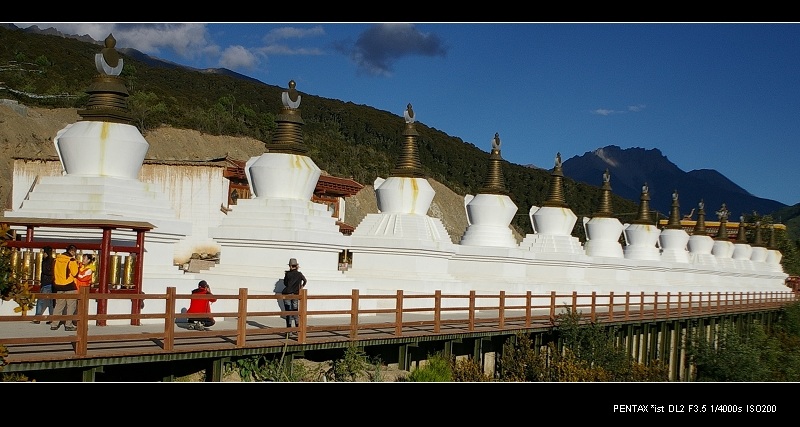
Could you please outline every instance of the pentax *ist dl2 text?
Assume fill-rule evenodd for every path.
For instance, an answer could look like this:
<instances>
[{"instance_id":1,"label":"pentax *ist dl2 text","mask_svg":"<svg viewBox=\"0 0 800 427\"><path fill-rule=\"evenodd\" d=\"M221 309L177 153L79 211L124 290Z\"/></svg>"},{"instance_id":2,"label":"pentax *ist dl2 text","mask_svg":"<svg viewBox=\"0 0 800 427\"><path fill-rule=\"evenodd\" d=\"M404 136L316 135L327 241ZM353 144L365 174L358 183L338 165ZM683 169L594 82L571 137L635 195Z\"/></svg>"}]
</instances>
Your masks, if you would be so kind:
<instances>
[{"instance_id":1,"label":"pentax *ist dl2 text","mask_svg":"<svg viewBox=\"0 0 800 427\"><path fill-rule=\"evenodd\" d=\"M613 404L613 413L719 413L773 413L777 412L777 405L773 404L748 404L744 405L732 404L679 404L657 405L652 404L648 405L636 404Z\"/></svg>"}]
</instances>

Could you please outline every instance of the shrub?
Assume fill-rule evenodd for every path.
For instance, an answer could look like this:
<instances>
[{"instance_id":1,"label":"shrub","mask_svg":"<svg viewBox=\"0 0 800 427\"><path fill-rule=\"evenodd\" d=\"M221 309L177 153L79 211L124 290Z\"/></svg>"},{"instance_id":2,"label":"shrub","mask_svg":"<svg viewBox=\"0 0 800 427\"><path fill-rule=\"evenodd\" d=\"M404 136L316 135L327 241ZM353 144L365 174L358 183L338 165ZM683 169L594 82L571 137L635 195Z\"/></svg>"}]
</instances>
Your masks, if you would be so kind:
<instances>
[{"instance_id":1,"label":"shrub","mask_svg":"<svg viewBox=\"0 0 800 427\"><path fill-rule=\"evenodd\" d=\"M453 379L457 382L482 382L491 381L492 379L483 372L483 368L479 362L470 356L471 357L456 360L453 369Z\"/></svg>"},{"instance_id":2,"label":"shrub","mask_svg":"<svg viewBox=\"0 0 800 427\"><path fill-rule=\"evenodd\" d=\"M429 356L427 362L419 368L411 372L411 373L406 379L411 382L453 382L453 372L452 361L441 353L437 353Z\"/></svg>"},{"instance_id":3,"label":"shrub","mask_svg":"<svg viewBox=\"0 0 800 427\"><path fill-rule=\"evenodd\" d=\"M331 370L331 375L335 381L348 381L353 382L365 376L370 364L369 360L365 352L360 348L352 344L345 350L343 357L334 361Z\"/></svg>"}]
</instances>

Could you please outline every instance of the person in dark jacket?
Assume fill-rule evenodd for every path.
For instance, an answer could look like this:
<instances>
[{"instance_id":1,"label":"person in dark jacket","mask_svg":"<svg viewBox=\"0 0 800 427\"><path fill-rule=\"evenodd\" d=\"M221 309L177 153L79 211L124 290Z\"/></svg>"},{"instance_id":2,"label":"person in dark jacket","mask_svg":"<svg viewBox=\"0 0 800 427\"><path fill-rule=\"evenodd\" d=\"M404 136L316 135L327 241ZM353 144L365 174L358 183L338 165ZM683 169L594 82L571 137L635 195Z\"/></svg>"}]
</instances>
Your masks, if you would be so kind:
<instances>
[{"instance_id":1,"label":"person in dark jacket","mask_svg":"<svg viewBox=\"0 0 800 427\"><path fill-rule=\"evenodd\" d=\"M54 261L55 259L52 254L52 247L48 246L42 247L43 258L41 263L40 284L40 289L39 293L44 294L53 293L54 275ZM38 316L43 314L47 310L49 315L52 315L54 310L54 302L51 298L46 298L41 294L37 299L35 313ZM33 323L40 324L40 320L34 320ZM53 321L47 321L46 324L51 324Z\"/></svg>"},{"instance_id":2,"label":"person in dark jacket","mask_svg":"<svg viewBox=\"0 0 800 427\"><path fill-rule=\"evenodd\" d=\"M79 270L79 266L76 258L77 248L73 245L69 245L66 251L55 258L54 267L54 283L53 290L58 294L72 293L73 294L77 293L77 287L75 280ZM77 314L77 299L72 298L68 299L58 299L55 304L54 311L56 315L72 315ZM57 330L64 323L66 331L75 331L77 328L77 321L73 320L69 326L66 321L60 321L55 325L51 325L50 330Z\"/></svg>"},{"instance_id":3,"label":"person in dark jacket","mask_svg":"<svg viewBox=\"0 0 800 427\"><path fill-rule=\"evenodd\" d=\"M285 272L283 295L298 295L307 283L305 276L299 271L299 264L295 258L291 258L289 262L290 269ZM298 311L298 299L284 299L283 302L285 311ZM295 327L299 326L299 317L296 313L293 315L287 315L285 318L287 327L292 327L293 322Z\"/></svg>"},{"instance_id":4,"label":"person in dark jacket","mask_svg":"<svg viewBox=\"0 0 800 427\"><path fill-rule=\"evenodd\" d=\"M216 302L216 299L191 299L187 313L211 313L211 303ZM216 320L208 316L207 318L189 318L188 321L190 322L189 329L204 330L214 325ZM201 280L198 284L198 287L192 291L192 295L213 295L210 290L210 287L205 280Z\"/></svg>"}]
</instances>

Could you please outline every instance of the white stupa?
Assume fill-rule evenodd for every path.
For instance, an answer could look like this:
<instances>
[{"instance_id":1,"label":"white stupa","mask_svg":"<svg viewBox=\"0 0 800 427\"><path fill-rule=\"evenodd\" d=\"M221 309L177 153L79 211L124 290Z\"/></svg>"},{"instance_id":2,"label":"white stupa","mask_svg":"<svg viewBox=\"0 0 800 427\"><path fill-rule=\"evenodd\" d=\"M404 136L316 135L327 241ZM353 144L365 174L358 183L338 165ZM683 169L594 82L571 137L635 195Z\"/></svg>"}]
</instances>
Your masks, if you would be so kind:
<instances>
[{"instance_id":1,"label":"white stupa","mask_svg":"<svg viewBox=\"0 0 800 427\"><path fill-rule=\"evenodd\" d=\"M563 192L563 176L561 155L559 151L555 159L555 165L551 173L552 178L549 189L548 197L542 207L532 206L529 211L533 230L533 234L528 234L520 244L520 248L539 253L561 253L579 255L585 255L584 249L577 237L572 236L577 217L566 203Z\"/></svg>"},{"instance_id":2,"label":"white stupa","mask_svg":"<svg viewBox=\"0 0 800 427\"><path fill-rule=\"evenodd\" d=\"M624 228L624 233L626 245L623 250L626 259L641 260L660 260L660 251L657 245L661 233L650 216L649 205L650 198L647 183L645 183L642 188L637 219Z\"/></svg>"},{"instance_id":3,"label":"white stupa","mask_svg":"<svg viewBox=\"0 0 800 427\"><path fill-rule=\"evenodd\" d=\"M95 56L95 65L98 72L87 91L89 98L85 109L77 111L83 119L60 130L53 140L63 169L63 176L44 176L39 179L18 208L4 213L6 217L24 217L62 219L94 219L150 222L156 227L146 235L143 276L147 283L180 280L184 275L174 264L174 244L191 233L191 223L179 220L167 196L137 179L149 145L135 126L130 124L131 120L127 102L128 93L123 79L119 77L123 67L123 60L116 51L113 34L105 38L105 48ZM41 228L36 230L36 237L47 238L73 243L86 242L100 242L103 231L60 228ZM120 231L114 234L115 244L136 246L136 233Z\"/></svg>"},{"instance_id":4,"label":"white stupa","mask_svg":"<svg viewBox=\"0 0 800 427\"><path fill-rule=\"evenodd\" d=\"M719 220L719 227L718 232L713 244L711 252L716 258L718 267L726 269L734 268L736 264L732 257L735 249L735 244L728 238L727 223L729 212L725 204L723 203L720 209L716 213Z\"/></svg>"},{"instance_id":5,"label":"white stupa","mask_svg":"<svg viewBox=\"0 0 800 427\"><path fill-rule=\"evenodd\" d=\"M609 170L607 168L603 175L603 180L600 207L591 219L584 217L584 226L586 234L586 240L584 247L587 255L592 256L601 256L619 258L623 258L624 254L623 249L619 241L623 230L623 225L617 218L613 217L610 199L611 191Z\"/></svg>"},{"instance_id":6,"label":"white stupa","mask_svg":"<svg viewBox=\"0 0 800 427\"><path fill-rule=\"evenodd\" d=\"M762 239L762 229L763 227L760 221L756 221L754 228L754 241L752 244L752 251L750 259L755 270L760 271L768 270L769 269L766 263L768 254L768 250Z\"/></svg>"},{"instance_id":7,"label":"white stupa","mask_svg":"<svg viewBox=\"0 0 800 427\"><path fill-rule=\"evenodd\" d=\"M661 248L661 261L683 263L690 263L690 258L687 246L690 236L682 227L680 222L679 197L677 190L674 190L672 196L672 203L670 215L668 223L661 231L659 237L659 241Z\"/></svg>"},{"instance_id":8,"label":"white stupa","mask_svg":"<svg viewBox=\"0 0 800 427\"><path fill-rule=\"evenodd\" d=\"M469 195L465 196L465 206L468 222L468 226L459 244L466 246L486 246L517 247L518 245L509 226L518 209L517 205L509 197L502 175L499 133L496 133L492 141L492 150L490 156L489 172L484 186L476 196Z\"/></svg>"},{"instance_id":9,"label":"white stupa","mask_svg":"<svg viewBox=\"0 0 800 427\"><path fill-rule=\"evenodd\" d=\"M456 249L456 253L449 263L450 274L462 280L477 284L475 288L496 291L500 289L512 289L522 283L531 283L526 278L526 266L518 261L530 253L521 250L511 229L510 224L519 209L508 195L502 170L501 143L498 132L491 141L488 172L483 186L476 195L466 195L464 199L468 225Z\"/></svg>"},{"instance_id":10,"label":"white stupa","mask_svg":"<svg viewBox=\"0 0 800 427\"><path fill-rule=\"evenodd\" d=\"M289 90L282 93L282 110L276 117L276 128L269 143L265 143L266 152L260 156L253 157L246 162L245 170L252 196L248 199L239 199L218 227L209 230L209 234L222 248L219 263L203 276L210 281L219 278L218 283L230 282L230 277L237 277L235 287L248 287L251 291L269 293L282 290L282 279L290 258L297 258L309 281L344 280L338 269L339 254L349 246L349 237L342 234L338 226L325 205L310 201L322 170L306 154L307 148L303 142L302 128L304 124L299 108L301 100L294 81L289 81Z\"/></svg>"},{"instance_id":11,"label":"white stupa","mask_svg":"<svg viewBox=\"0 0 800 427\"><path fill-rule=\"evenodd\" d=\"M422 170L417 145L418 132L415 127L416 116L410 103L404 113L405 125L400 156L389 178L375 180L375 187L379 213L367 215L356 228L351 237L352 268L346 272L346 276L369 281L371 286L382 289L399 289L403 287L412 290L429 291L433 289L447 289L447 283L455 280L448 272L448 261L455 252L455 246L440 219L426 215L435 193Z\"/></svg>"},{"instance_id":12,"label":"white stupa","mask_svg":"<svg viewBox=\"0 0 800 427\"><path fill-rule=\"evenodd\" d=\"M734 243L734 249L732 257L737 268L741 270L753 270L754 268L751 259L753 247L747 242L745 216L741 214L738 229L737 239Z\"/></svg>"},{"instance_id":13,"label":"white stupa","mask_svg":"<svg viewBox=\"0 0 800 427\"><path fill-rule=\"evenodd\" d=\"M705 213L703 199L698 203L698 219L696 223L687 245L690 253L690 258L695 265L717 266L716 258L712 254L712 250L714 246L714 239L707 235L705 224Z\"/></svg>"}]
</instances>

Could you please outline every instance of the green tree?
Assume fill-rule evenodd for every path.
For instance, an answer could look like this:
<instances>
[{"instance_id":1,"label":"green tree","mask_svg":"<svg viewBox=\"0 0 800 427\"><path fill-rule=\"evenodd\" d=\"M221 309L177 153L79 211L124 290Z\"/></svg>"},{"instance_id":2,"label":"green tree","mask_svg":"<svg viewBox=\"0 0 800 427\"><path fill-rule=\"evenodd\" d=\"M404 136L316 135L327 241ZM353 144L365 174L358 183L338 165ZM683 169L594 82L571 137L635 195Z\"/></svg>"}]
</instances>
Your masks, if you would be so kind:
<instances>
[{"instance_id":1,"label":"green tree","mask_svg":"<svg viewBox=\"0 0 800 427\"><path fill-rule=\"evenodd\" d=\"M694 377L696 381L739 382L770 381L774 379L772 373L777 363L779 346L776 339L768 336L761 323L752 323L746 330L739 330L729 322L720 324L713 340L705 334L697 334L688 342L687 351L691 362L696 368Z\"/></svg>"},{"instance_id":2,"label":"green tree","mask_svg":"<svg viewBox=\"0 0 800 427\"><path fill-rule=\"evenodd\" d=\"M128 100L130 112L133 117L140 132L144 133L148 130L161 125L162 121L168 114L168 109L165 103L153 92L145 92L139 91L129 96Z\"/></svg>"},{"instance_id":3,"label":"green tree","mask_svg":"<svg viewBox=\"0 0 800 427\"><path fill-rule=\"evenodd\" d=\"M419 368L411 372L406 379L411 382L452 382L454 378L452 361L446 356L441 353L436 353L428 356L426 363Z\"/></svg>"}]
</instances>

